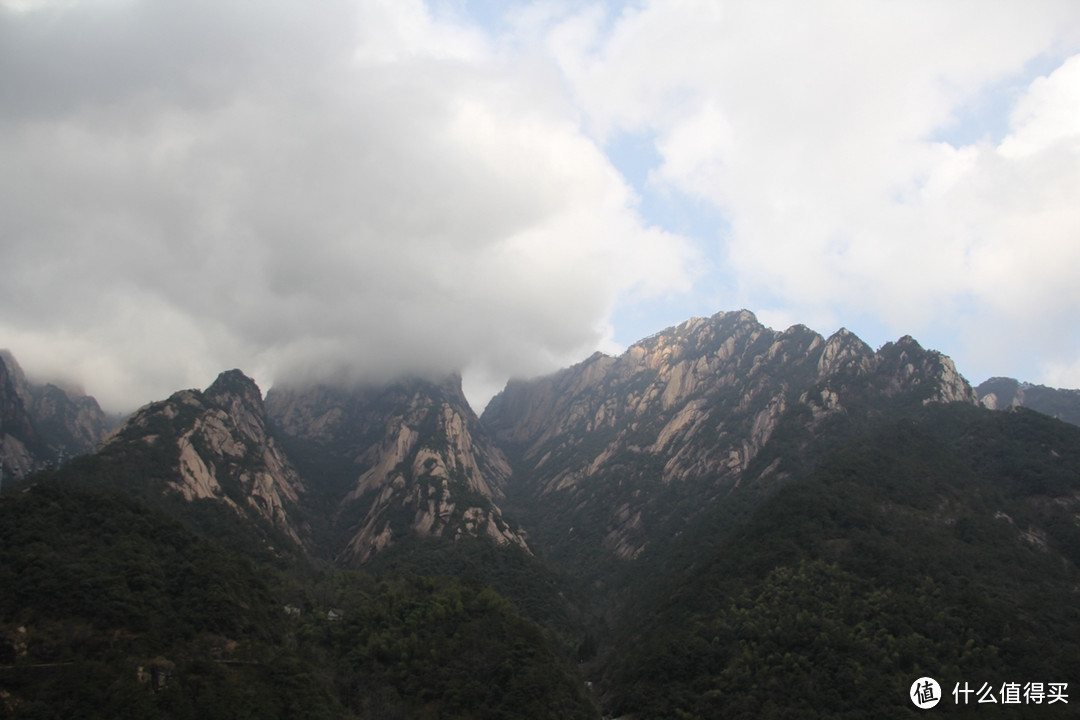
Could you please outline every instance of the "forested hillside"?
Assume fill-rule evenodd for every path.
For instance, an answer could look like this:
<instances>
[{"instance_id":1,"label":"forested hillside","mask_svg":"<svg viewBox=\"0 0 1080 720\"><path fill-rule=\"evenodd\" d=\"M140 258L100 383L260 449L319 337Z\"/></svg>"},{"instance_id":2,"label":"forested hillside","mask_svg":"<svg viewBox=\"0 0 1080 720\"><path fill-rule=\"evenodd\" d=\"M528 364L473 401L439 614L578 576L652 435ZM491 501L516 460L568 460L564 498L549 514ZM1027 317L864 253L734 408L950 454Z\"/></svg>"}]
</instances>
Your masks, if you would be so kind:
<instances>
[{"instance_id":1,"label":"forested hillside","mask_svg":"<svg viewBox=\"0 0 1080 720\"><path fill-rule=\"evenodd\" d=\"M956 684L992 685L996 693L1007 683L1067 683L1080 675L1080 610L1077 599L1080 535L1075 516L1080 504L1080 433L1070 426L1031 412L992 414L952 406L896 423L831 455L807 479L791 483L755 508L750 517L707 544L700 526L672 552L685 561L669 579L673 591L634 608L641 624L628 623L606 664L610 708L640 718L915 717L920 711L906 699L911 683L922 675L936 678L943 686L950 716L975 716L986 707L957 705L950 693ZM1066 717L1060 703L994 708L995 717Z\"/></svg>"},{"instance_id":2,"label":"forested hillside","mask_svg":"<svg viewBox=\"0 0 1080 720\"><path fill-rule=\"evenodd\" d=\"M522 618L508 601L478 582L355 573L322 575L309 570L281 571L257 565L191 533L176 521L128 496L42 481L27 492L0 498L0 679L0 717L25 718L553 718L597 718L576 672L536 624Z\"/></svg>"}]
</instances>

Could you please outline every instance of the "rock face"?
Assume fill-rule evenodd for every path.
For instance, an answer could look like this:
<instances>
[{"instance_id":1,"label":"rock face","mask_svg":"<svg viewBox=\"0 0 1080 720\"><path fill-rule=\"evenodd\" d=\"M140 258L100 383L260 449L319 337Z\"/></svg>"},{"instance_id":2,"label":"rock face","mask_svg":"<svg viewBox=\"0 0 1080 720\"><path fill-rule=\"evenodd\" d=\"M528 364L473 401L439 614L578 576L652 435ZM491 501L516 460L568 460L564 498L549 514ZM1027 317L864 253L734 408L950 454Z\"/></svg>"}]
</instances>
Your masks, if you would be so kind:
<instances>
[{"instance_id":1,"label":"rock face","mask_svg":"<svg viewBox=\"0 0 1080 720\"><path fill-rule=\"evenodd\" d=\"M1058 389L1022 382L1011 378L995 377L980 384L976 389L981 405L993 410L1006 410L1018 407L1025 407L1075 425L1080 425L1080 389Z\"/></svg>"},{"instance_id":2,"label":"rock face","mask_svg":"<svg viewBox=\"0 0 1080 720\"><path fill-rule=\"evenodd\" d=\"M238 513L265 521L302 547L308 544L308 532L297 511L305 488L298 474L269 431L261 394L255 383L237 369L221 374L206 391L186 390L175 393L166 400L149 404L136 412L106 441L100 455L114 457L137 453L148 446L155 451L156 462L149 465L145 483L162 482L162 492L178 494L187 500L210 500L222 503Z\"/></svg>"},{"instance_id":3,"label":"rock face","mask_svg":"<svg viewBox=\"0 0 1080 720\"><path fill-rule=\"evenodd\" d=\"M37 457L44 449L28 410L29 392L21 370L10 353L4 350L0 357L0 458L3 462L5 477L15 476L20 477L33 470L38 462Z\"/></svg>"},{"instance_id":4,"label":"rock face","mask_svg":"<svg viewBox=\"0 0 1080 720\"><path fill-rule=\"evenodd\" d=\"M846 329L825 338L801 325L779 332L763 326L748 310L692 319L633 345L618 358L596 354L577 365L540 379L510 382L478 419L463 395L459 375L436 381L417 378L369 386L274 387L264 401L256 384L237 369L224 373L206 390L186 390L140 409L99 448L98 478L123 477L129 485L193 504L218 503L234 515L274 528L308 551L355 566L408 539L486 538L499 545L540 550L573 572L640 556L645 549L683 531L694 517L739 489L766 489L798 473L823 446L821 437L850 437L877 422L932 402L976 403L975 394L948 358L906 336L875 351ZM0 365L0 436L8 467L29 467L38 452L59 437L75 453L95 441L97 404L50 386L34 389L5 355Z\"/></svg>"},{"instance_id":5,"label":"rock face","mask_svg":"<svg viewBox=\"0 0 1080 720\"><path fill-rule=\"evenodd\" d=\"M72 457L93 451L109 431L110 423L95 399L73 390L65 390L53 384L37 385L30 383L12 354L4 349L0 354L0 455L3 459L6 476L20 477L49 465L61 464Z\"/></svg>"},{"instance_id":6,"label":"rock face","mask_svg":"<svg viewBox=\"0 0 1080 720\"><path fill-rule=\"evenodd\" d=\"M800 325L778 333L760 324L751 312L744 311L692 319L635 344L617 358L596 354L578 365L541 379L512 382L490 402L481 420L516 464L509 508L518 512L536 541L580 556L583 548L599 549L623 560L637 557L651 541L678 532L685 518L749 480L767 478L778 466L752 467L783 422L797 416L800 432L807 433L839 416L854 417L871 414L892 403L975 402L974 393L946 356L922 348L909 336L875 351L845 329L827 339Z\"/></svg>"},{"instance_id":7,"label":"rock face","mask_svg":"<svg viewBox=\"0 0 1080 720\"><path fill-rule=\"evenodd\" d=\"M460 378L454 375L439 383L416 379L374 387L337 388L325 385L300 389L273 388L267 397L267 406L277 428L287 440L311 485L319 488L332 515L335 555L346 564L360 564L399 540L410 536L452 539L464 536L487 537L499 544L513 544L527 549L524 536L503 518L499 505L510 476L509 463L483 430L461 391Z\"/></svg>"}]
</instances>

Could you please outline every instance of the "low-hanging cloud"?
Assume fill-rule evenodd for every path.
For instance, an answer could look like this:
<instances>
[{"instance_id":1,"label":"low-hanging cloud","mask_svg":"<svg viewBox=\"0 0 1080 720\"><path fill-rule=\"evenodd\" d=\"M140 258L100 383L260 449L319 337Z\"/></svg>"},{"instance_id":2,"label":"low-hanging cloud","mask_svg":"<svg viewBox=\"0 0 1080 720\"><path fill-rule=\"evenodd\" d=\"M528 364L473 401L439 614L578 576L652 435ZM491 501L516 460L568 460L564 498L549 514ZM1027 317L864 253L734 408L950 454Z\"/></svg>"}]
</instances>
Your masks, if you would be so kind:
<instances>
[{"instance_id":1,"label":"low-hanging cloud","mask_svg":"<svg viewBox=\"0 0 1080 720\"><path fill-rule=\"evenodd\" d=\"M562 77L545 57L497 48L475 29L434 17L422 3L268 3L104 0L74 4L0 5L0 337L30 370L77 379L109 406L125 408L210 379L218 371L237 365L263 381L334 376L377 379L405 373L472 372L478 385L550 369L599 345L618 297L687 288L694 249L688 241L642 223L632 191L577 122Z\"/></svg>"}]
</instances>

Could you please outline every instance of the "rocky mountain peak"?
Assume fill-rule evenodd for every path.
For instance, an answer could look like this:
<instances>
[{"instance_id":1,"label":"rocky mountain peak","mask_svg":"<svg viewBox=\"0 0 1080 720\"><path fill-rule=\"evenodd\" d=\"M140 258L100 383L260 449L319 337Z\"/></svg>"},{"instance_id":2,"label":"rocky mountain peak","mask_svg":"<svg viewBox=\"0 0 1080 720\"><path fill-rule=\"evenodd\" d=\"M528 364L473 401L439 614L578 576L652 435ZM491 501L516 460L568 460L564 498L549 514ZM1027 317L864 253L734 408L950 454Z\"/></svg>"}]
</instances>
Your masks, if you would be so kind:
<instances>
[{"instance_id":1,"label":"rocky mountain peak","mask_svg":"<svg viewBox=\"0 0 1080 720\"><path fill-rule=\"evenodd\" d=\"M6 349L0 349L0 374L13 392L27 405L32 404L32 394L29 383L22 368L12 353Z\"/></svg>"},{"instance_id":2,"label":"rocky mountain peak","mask_svg":"<svg viewBox=\"0 0 1080 720\"><path fill-rule=\"evenodd\" d=\"M905 335L894 343L886 343L876 354L876 370L879 375L888 378L888 391L893 394L912 392L921 397L923 403L940 402L961 402L974 404L978 402L976 393L967 381L960 375L951 359L937 351L924 349L913 337Z\"/></svg>"},{"instance_id":3,"label":"rocky mountain peak","mask_svg":"<svg viewBox=\"0 0 1080 720\"><path fill-rule=\"evenodd\" d=\"M842 372L862 373L870 369L874 356L873 349L846 328L840 328L825 341L817 366L819 377L824 378Z\"/></svg>"},{"instance_id":4,"label":"rocky mountain peak","mask_svg":"<svg viewBox=\"0 0 1080 720\"><path fill-rule=\"evenodd\" d=\"M29 412L25 389L25 379L20 368L14 358L7 350L0 351L0 458L4 463L5 477L22 476L33 470L39 461L38 457L43 449Z\"/></svg>"},{"instance_id":5,"label":"rocky mountain peak","mask_svg":"<svg viewBox=\"0 0 1080 720\"><path fill-rule=\"evenodd\" d=\"M212 401L227 404L232 404L234 398L240 401L250 410L261 412L263 407L262 394L255 381L238 369L234 369L221 373L205 392L206 397Z\"/></svg>"},{"instance_id":6,"label":"rocky mountain peak","mask_svg":"<svg viewBox=\"0 0 1080 720\"><path fill-rule=\"evenodd\" d=\"M992 377L979 385L976 390L980 402L983 406L993 410L1008 410L1020 407L1025 407L1076 425L1080 425L1080 390L1053 388L1004 377Z\"/></svg>"},{"instance_id":7,"label":"rocky mountain peak","mask_svg":"<svg viewBox=\"0 0 1080 720\"><path fill-rule=\"evenodd\" d=\"M688 320L633 345L617 358L596 357L547 377L513 382L487 406L482 421L518 461L508 503L526 519L531 533L548 532L541 540L563 546L592 544L622 558L634 558L647 546L651 533L697 506L717 500L743 484L779 471L773 466L755 469L755 477L746 475L785 417L798 416L807 433L830 418L846 417L848 422L875 405L910 398L924 402L975 401L970 388L945 355L923 349L908 336L875 352L852 332L842 328L827 339L802 325L778 332L764 326L747 310ZM595 535L587 540L580 535L587 525ZM608 518L597 528L595 518L598 511Z\"/></svg>"},{"instance_id":8,"label":"rocky mountain peak","mask_svg":"<svg viewBox=\"0 0 1080 720\"><path fill-rule=\"evenodd\" d=\"M110 422L94 398L51 384L39 385L29 382L20 365L9 351L0 349L0 455L4 460L7 475L23 476L47 466L61 464L75 456L93 451L110 430Z\"/></svg>"},{"instance_id":9,"label":"rocky mountain peak","mask_svg":"<svg viewBox=\"0 0 1080 720\"><path fill-rule=\"evenodd\" d=\"M1013 408L1021 405L1023 400L1023 389L1020 382L1014 378L993 377L978 385L977 392L981 404L991 410L1003 410Z\"/></svg>"},{"instance_id":10,"label":"rocky mountain peak","mask_svg":"<svg viewBox=\"0 0 1080 720\"><path fill-rule=\"evenodd\" d=\"M524 537L504 519L498 505L510 476L509 463L484 430L465 397L457 374L437 380L410 378L379 386L274 388L267 395L267 408L274 422L307 464L300 469L332 504L338 557L346 563L361 563L406 537L432 537L450 540L465 536L486 537L497 543L527 547Z\"/></svg>"},{"instance_id":11,"label":"rocky mountain peak","mask_svg":"<svg viewBox=\"0 0 1080 720\"><path fill-rule=\"evenodd\" d=\"M210 500L222 503L244 516L267 522L302 547L308 545L307 529L295 511L300 497L306 490L296 470L269 430L260 391L255 382L236 369L221 374L205 391L191 389L179 391L166 400L149 404L136 412L107 441L109 455L123 456L133 448L136 453L149 445L160 458L157 466L168 470L159 477L146 480L163 482L162 491L176 493L189 501Z\"/></svg>"}]
</instances>

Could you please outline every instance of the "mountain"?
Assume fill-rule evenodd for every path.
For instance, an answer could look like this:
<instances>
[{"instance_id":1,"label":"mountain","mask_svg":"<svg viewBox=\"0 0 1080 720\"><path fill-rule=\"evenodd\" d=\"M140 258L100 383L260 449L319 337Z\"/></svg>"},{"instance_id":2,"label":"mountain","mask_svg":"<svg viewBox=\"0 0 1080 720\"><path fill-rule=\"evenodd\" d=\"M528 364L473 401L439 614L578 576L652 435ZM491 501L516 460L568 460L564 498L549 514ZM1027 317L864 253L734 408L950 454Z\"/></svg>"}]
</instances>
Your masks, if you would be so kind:
<instances>
[{"instance_id":1,"label":"mountain","mask_svg":"<svg viewBox=\"0 0 1080 720\"><path fill-rule=\"evenodd\" d=\"M1072 389L1056 389L1041 385L1036 385L1004 377L994 377L980 384L976 389L981 403L990 409L1003 410L1018 407L1025 407L1076 425L1080 425L1080 390Z\"/></svg>"},{"instance_id":2,"label":"mountain","mask_svg":"<svg viewBox=\"0 0 1080 720\"><path fill-rule=\"evenodd\" d=\"M696 513L744 486L768 488L797 474L798 466L824 453L823 436L835 443L904 410L938 402L975 403L975 394L945 355L924 349L909 336L875 351L845 329L826 339L802 325L777 332L762 325L746 310L690 320L635 344L618 358L597 354L575 366L546 377L512 382L488 404L481 420L513 461L514 473L507 505L554 561L579 569L635 559L653 543L668 543Z\"/></svg>"},{"instance_id":3,"label":"mountain","mask_svg":"<svg viewBox=\"0 0 1080 720\"><path fill-rule=\"evenodd\" d=\"M503 516L499 506L511 473L507 459L487 435L462 393L459 375L437 382L415 378L379 386L336 387L324 385L302 388L272 388L265 401L274 425L304 474L321 495L321 508L329 516L331 553L345 564L359 564L406 538L453 539L476 536L527 550L525 536Z\"/></svg>"},{"instance_id":4,"label":"mountain","mask_svg":"<svg viewBox=\"0 0 1080 720\"><path fill-rule=\"evenodd\" d=\"M0 478L14 476L19 477L24 476L39 464L38 456L45 450L28 411L29 393L21 370L10 354L5 351L0 356L0 460L3 464L4 474Z\"/></svg>"},{"instance_id":5,"label":"mountain","mask_svg":"<svg viewBox=\"0 0 1080 720\"><path fill-rule=\"evenodd\" d=\"M673 541L671 556L683 559L636 581L664 588L628 610L602 666L608 713L646 719L674 717L814 717L818 718L917 717L908 693L915 678L931 676L941 684L941 710L951 717L978 717L986 707L952 690L991 688L997 716L1061 718L1062 705L1033 704L1020 690L1080 674L1080 616L1076 601L1080 578L1080 429L1033 412L997 413L957 404L926 408L911 418L890 422L830 453L807 477L780 488L738 523L724 523L719 513L705 513L688 533ZM1015 707L1003 705L1003 688L1016 687Z\"/></svg>"},{"instance_id":6,"label":"mountain","mask_svg":"<svg viewBox=\"0 0 1080 720\"><path fill-rule=\"evenodd\" d=\"M913 680L928 675L940 680L948 715L974 716L983 706L954 701L952 687L992 685L1000 702L1004 688L1066 683L1080 672L1080 525L1080 428L1025 408L1032 387L1000 384L991 392L1013 412L992 412L946 357L905 336L874 350L845 329L826 337L800 325L777 332L743 311L693 319L640 341L615 358L599 354L549 376L509 382L478 419L462 395L459 376L359 385L274 386L265 396L240 370L223 373L207 390L186 390L140 409L95 452L0 496L0 586L13 589L0 600L0 716L55 716L59 707L118 707L101 688L118 688L148 717L240 716L239 707L265 717L598 717L597 699L610 717L910 717L919 713L908 697ZM4 430L29 446L41 429L10 372L0 382ZM1065 705L1001 703L1000 717L1058 717ZM172 694L138 685L136 665L173 671Z\"/></svg>"},{"instance_id":7,"label":"mountain","mask_svg":"<svg viewBox=\"0 0 1080 720\"><path fill-rule=\"evenodd\" d=\"M510 470L466 403L456 376L440 384L415 379L368 389L315 388L271 393L282 426L297 434L277 440L256 383L235 369L204 390L184 390L139 409L93 454L41 475L0 499L0 582L8 591L0 605L0 717L78 716L91 706L103 717L356 717L599 718L599 714L572 660L580 624L568 611L559 578L538 563L495 505ZM328 507L345 543L329 545L318 511ZM376 575L340 569L386 558ZM283 448L289 443L313 453L296 455L303 477Z\"/></svg>"},{"instance_id":8,"label":"mountain","mask_svg":"<svg viewBox=\"0 0 1080 720\"><path fill-rule=\"evenodd\" d=\"M69 466L61 476L83 478L89 482L120 488L158 505L165 502L172 510L214 534L232 532L259 538L256 543L268 548L278 543L275 537L298 548L310 547L310 535L300 503L307 490L293 465L270 432L259 387L238 369L222 373L205 391L188 389L139 409L108 438L96 453Z\"/></svg>"},{"instance_id":9,"label":"mountain","mask_svg":"<svg viewBox=\"0 0 1080 720\"><path fill-rule=\"evenodd\" d=\"M18 478L49 465L61 464L72 457L92 452L111 428L112 424L95 399L72 389L66 390L54 384L37 385L29 382L13 355L8 350L0 350L0 454L7 476Z\"/></svg>"},{"instance_id":10,"label":"mountain","mask_svg":"<svg viewBox=\"0 0 1080 720\"><path fill-rule=\"evenodd\" d=\"M487 719L596 720L600 717L574 666L548 641L539 627L520 616L506 600L477 582L341 573L327 579L261 566L196 534L169 516L126 494L43 479L24 491L0 497L0 672L0 718L285 718L304 720L464 717Z\"/></svg>"}]
</instances>

